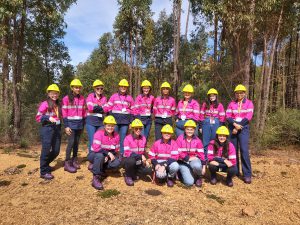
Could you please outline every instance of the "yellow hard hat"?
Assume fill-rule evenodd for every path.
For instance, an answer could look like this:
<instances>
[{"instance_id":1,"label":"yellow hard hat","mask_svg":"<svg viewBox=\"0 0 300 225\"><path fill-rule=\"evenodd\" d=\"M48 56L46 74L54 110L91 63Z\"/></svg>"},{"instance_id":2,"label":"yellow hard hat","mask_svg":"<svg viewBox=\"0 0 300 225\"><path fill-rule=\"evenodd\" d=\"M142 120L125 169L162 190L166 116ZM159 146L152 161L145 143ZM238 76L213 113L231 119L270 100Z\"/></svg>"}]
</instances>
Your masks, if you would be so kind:
<instances>
[{"instance_id":1,"label":"yellow hard hat","mask_svg":"<svg viewBox=\"0 0 300 225\"><path fill-rule=\"evenodd\" d=\"M212 88L208 90L210 91L207 92L207 95L213 94L218 95L218 91L216 89Z\"/></svg>"},{"instance_id":2,"label":"yellow hard hat","mask_svg":"<svg viewBox=\"0 0 300 225\"><path fill-rule=\"evenodd\" d=\"M142 124L141 120L137 119L134 119L131 124L131 127L134 128L139 128L143 127L143 122Z\"/></svg>"},{"instance_id":3,"label":"yellow hard hat","mask_svg":"<svg viewBox=\"0 0 300 225\"><path fill-rule=\"evenodd\" d=\"M141 87L146 87L144 86L151 87L152 87L151 82L147 80L144 80L141 85Z\"/></svg>"},{"instance_id":4,"label":"yellow hard hat","mask_svg":"<svg viewBox=\"0 0 300 225\"><path fill-rule=\"evenodd\" d=\"M119 82L119 86L129 87L129 84L127 80L126 79L123 79Z\"/></svg>"},{"instance_id":5,"label":"yellow hard hat","mask_svg":"<svg viewBox=\"0 0 300 225\"><path fill-rule=\"evenodd\" d=\"M104 86L103 82L101 80L97 79L93 82L93 87L100 86Z\"/></svg>"},{"instance_id":6,"label":"yellow hard hat","mask_svg":"<svg viewBox=\"0 0 300 225\"><path fill-rule=\"evenodd\" d=\"M229 135L229 131L227 127L226 126L222 126L218 128L216 132L216 134L220 135L224 135L228 136Z\"/></svg>"},{"instance_id":7,"label":"yellow hard hat","mask_svg":"<svg viewBox=\"0 0 300 225\"><path fill-rule=\"evenodd\" d=\"M246 87L244 85L240 84L236 86L234 92L241 91L247 92L246 91Z\"/></svg>"},{"instance_id":8,"label":"yellow hard hat","mask_svg":"<svg viewBox=\"0 0 300 225\"><path fill-rule=\"evenodd\" d=\"M174 132L172 126L171 126L168 124L167 124L163 126L161 130L161 133L168 133L173 134Z\"/></svg>"},{"instance_id":9,"label":"yellow hard hat","mask_svg":"<svg viewBox=\"0 0 300 225\"><path fill-rule=\"evenodd\" d=\"M46 91L47 92L51 91L55 91L60 92L60 90L57 84L52 84L50 85L49 85Z\"/></svg>"},{"instance_id":10,"label":"yellow hard hat","mask_svg":"<svg viewBox=\"0 0 300 225\"><path fill-rule=\"evenodd\" d=\"M197 127L196 123L192 120L188 120L184 125L184 127L192 127L196 128Z\"/></svg>"},{"instance_id":11,"label":"yellow hard hat","mask_svg":"<svg viewBox=\"0 0 300 225\"><path fill-rule=\"evenodd\" d=\"M75 86L77 86L82 87L83 86L80 80L78 79L73 79L70 84L70 87Z\"/></svg>"},{"instance_id":12,"label":"yellow hard hat","mask_svg":"<svg viewBox=\"0 0 300 225\"><path fill-rule=\"evenodd\" d=\"M192 85L188 84L186 85L185 86L182 91L185 92L194 93L194 89Z\"/></svg>"},{"instance_id":13,"label":"yellow hard hat","mask_svg":"<svg viewBox=\"0 0 300 225\"><path fill-rule=\"evenodd\" d=\"M105 118L103 122L105 124L111 124L116 125L117 123L115 119L112 115L110 115L106 117Z\"/></svg>"},{"instance_id":14,"label":"yellow hard hat","mask_svg":"<svg viewBox=\"0 0 300 225\"><path fill-rule=\"evenodd\" d=\"M171 90L171 85L167 82L163 82L161 86L161 90L163 88L170 88Z\"/></svg>"}]
</instances>

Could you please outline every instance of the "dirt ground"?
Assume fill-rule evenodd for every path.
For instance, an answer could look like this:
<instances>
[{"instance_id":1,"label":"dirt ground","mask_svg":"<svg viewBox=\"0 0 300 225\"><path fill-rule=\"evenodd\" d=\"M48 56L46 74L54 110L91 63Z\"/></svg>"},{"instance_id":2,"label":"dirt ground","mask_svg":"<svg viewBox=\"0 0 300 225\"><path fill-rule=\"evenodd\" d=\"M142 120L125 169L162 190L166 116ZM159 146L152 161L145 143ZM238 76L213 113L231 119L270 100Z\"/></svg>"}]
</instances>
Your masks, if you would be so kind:
<instances>
[{"instance_id":1,"label":"dirt ground","mask_svg":"<svg viewBox=\"0 0 300 225\"><path fill-rule=\"evenodd\" d=\"M84 158L85 153L81 145L80 152L83 167L75 175L63 171L63 162L65 145L62 145L60 157L52 164L57 169L53 172L55 179L47 183L39 178L39 158L40 146L35 146L25 150L15 150L8 146L2 146L0 157L0 224L120 224L233 224L300 224L300 149L296 147L289 147L285 149L266 151L258 155L252 155L254 177L252 185L247 185L237 178L234 178L234 187L230 188L221 183L213 186L206 181L201 189L195 188L186 188L178 182L174 188L169 188L165 186L159 186L147 181L140 180L136 182L134 187L126 187L120 172L111 173L109 177L104 181L105 189L116 189L120 194L109 198L103 198L98 194L104 192L94 190L91 186L92 175L87 169L87 163Z\"/></svg>"}]
</instances>

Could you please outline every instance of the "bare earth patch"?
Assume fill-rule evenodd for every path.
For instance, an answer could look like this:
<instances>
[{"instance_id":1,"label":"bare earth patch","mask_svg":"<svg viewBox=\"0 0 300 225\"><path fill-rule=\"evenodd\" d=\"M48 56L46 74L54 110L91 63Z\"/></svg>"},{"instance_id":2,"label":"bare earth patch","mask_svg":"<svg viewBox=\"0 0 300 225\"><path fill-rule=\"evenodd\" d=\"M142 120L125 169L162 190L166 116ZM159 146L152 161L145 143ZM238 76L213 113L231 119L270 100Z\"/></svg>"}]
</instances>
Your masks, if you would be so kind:
<instances>
[{"instance_id":1,"label":"bare earth patch","mask_svg":"<svg viewBox=\"0 0 300 225\"><path fill-rule=\"evenodd\" d=\"M102 193L93 189L90 184L92 176L91 172L86 168L88 164L84 158L87 154L83 151L84 145L79 149L83 161L81 170L74 174L67 173L62 169L65 152L65 145L62 145L61 153L57 160L53 163L55 180L45 181L39 178L39 162L37 154L41 151L39 145L23 152L23 150L11 151L0 150L0 224L123 224L272 224L300 224L300 150L293 147L280 150L271 150L252 157L254 177L252 185L245 185L239 178L234 178L234 188L229 188L220 182L214 187L206 181L201 189L195 188L185 188L177 182L174 188L167 188L166 185L160 186L140 180L136 182L134 187L127 187L120 172L109 173L109 177L103 182L107 192Z\"/></svg>"}]
</instances>

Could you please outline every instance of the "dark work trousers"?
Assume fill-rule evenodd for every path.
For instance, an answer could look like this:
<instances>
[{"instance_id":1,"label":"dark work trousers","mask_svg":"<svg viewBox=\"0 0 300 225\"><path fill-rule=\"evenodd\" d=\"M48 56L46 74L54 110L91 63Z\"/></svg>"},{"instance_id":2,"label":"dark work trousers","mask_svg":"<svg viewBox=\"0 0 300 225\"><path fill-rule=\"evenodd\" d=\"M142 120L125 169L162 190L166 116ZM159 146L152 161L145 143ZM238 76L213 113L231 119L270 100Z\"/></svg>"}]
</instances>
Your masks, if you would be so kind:
<instances>
[{"instance_id":1,"label":"dark work trousers","mask_svg":"<svg viewBox=\"0 0 300 225\"><path fill-rule=\"evenodd\" d=\"M237 170L236 166L233 166L228 168L226 165L227 164L223 164L219 166L217 166L209 164L209 169L211 174L211 178L216 178L216 172L217 172L221 169L222 172L227 172L227 176L226 178L227 180L231 180L234 175L235 177Z\"/></svg>"},{"instance_id":2,"label":"dark work trousers","mask_svg":"<svg viewBox=\"0 0 300 225\"><path fill-rule=\"evenodd\" d=\"M151 175L152 173L152 168L145 167L142 163L138 165L137 166L137 162L136 158L132 157L127 157L129 158L124 158L124 163L125 175L128 177L134 178L138 175L142 176ZM139 159L138 161L140 161Z\"/></svg>"},{"instance_id":3,"label":"dark work trousers","mask_svg":"<svg viewBox=\"0 0 300 225\"><path fill-rule=\"evenodd\" d=\"M41 135L42 147L40 158L40 171L41 175L43 175L47 173L51 173L51 169L49 165L59 154L60 150L61 140L61 125L51 125L49 126L43 126L40 131Z\"/></svg>"},{"instance_id":4,"label":"dark work trousers","mask_svg":"<svg viewBox=\"0 0 300 225\"><path fill-rule=\"evenodd\" d=\"M79 142L82 131L82 129L72 129L72 132L70 136L68 136L68 143L66 151L66 159L64 160L69 161L71 158L71 152L73 149L73 153L72 157L74 158L77 157L78 152Z\"/></svg>"},{"instance_id":5,"label":"dark work trousers","mask_svg":"<svg viewBox=\"0 0 300 225\"><path fill-rule=\"evenodd\" d=\"M118 157L115 157L115 159L113 161L109 160L106 162L105 163L105 158L107 154L96 152L91 151L88 155L88 160L93 164L93 168L92 171L94 175L102 175L104 174L106 169L117 169L120 165L120 161Z\"/></svg>"},{"instance_id":6,"label":"dark work trousers","mask_svg":"<svg viewBox=\"0 0 300 225\"><path fill-rule=\"evenodd\" d=\"M237 175L241 174L240 173L239 165L240 165L239 159L239 155L238 153L240 152L242 168L243 176L246 177L251 177L252 175L251 163L250 159L249 150L249 125L247 125L243 127L243 129L236 134L232 134L233 127L230 127L230 131L231 137L230 135L230 140L235 147L236 151L237 161Z\"/></svg>"}]
</instances>

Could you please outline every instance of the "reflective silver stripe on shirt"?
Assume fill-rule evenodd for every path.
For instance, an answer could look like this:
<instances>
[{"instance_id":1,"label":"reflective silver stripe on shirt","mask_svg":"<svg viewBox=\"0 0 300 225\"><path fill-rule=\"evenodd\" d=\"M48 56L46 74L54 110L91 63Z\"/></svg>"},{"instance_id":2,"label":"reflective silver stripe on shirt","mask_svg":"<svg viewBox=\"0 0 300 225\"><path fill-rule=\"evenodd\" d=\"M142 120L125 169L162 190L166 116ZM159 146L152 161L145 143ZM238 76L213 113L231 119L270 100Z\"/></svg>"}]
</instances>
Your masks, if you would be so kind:
<instances>
[{"instance_id":1,"label":"reflective silver stripe on shirt","mask_svg":"<svg viewBox=\"0 0 300 225\"><path fill-rule=\"evenodd\" d=\"M80 120L84 118L81 116L68 116L67 119L74 120Z\"/></svg>"},{"instance_id":2,"label":"reflective silver stripe on shirt","mask_svg":"<svg viewBox=\"0 0 300 225\"><path fill-rule=\"evenodd\" d=\"M112 113L127 114L131 114L130 113L126 111L127 112L124 112L120 110L112 110Z\"/></svg>"},{"instance_id":3,"label":"reflective silver stripe on shirt","mask_svg":"<svg viewBox=\"0 0 300 225\"><path fill-rule=\"evenodd\" d=\"M101 117L102 119L103 115L99 113L87 113L87 116L90 116Z\"/></svg>"}]
</instances>

